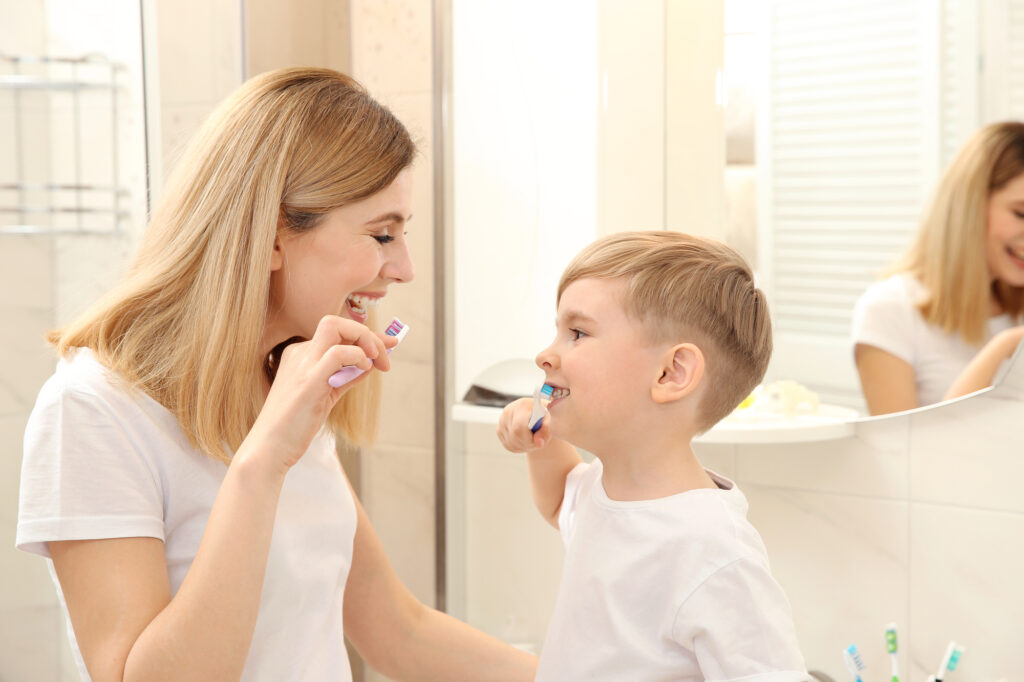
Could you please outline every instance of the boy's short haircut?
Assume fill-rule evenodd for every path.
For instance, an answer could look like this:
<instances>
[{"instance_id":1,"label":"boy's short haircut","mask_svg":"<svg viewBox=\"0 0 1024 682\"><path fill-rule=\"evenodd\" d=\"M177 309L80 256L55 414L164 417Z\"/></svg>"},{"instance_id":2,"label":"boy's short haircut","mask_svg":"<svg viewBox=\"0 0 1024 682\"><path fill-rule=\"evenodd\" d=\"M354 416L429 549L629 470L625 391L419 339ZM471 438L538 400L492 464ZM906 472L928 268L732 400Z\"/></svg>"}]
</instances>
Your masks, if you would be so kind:
<instances>
[{"instance_id":1,"label":"boy's short haircut","mask_svg":"<svg viewBox=\"0 0 1024 682\"><path fill-rule=\"evenodd\" d=\"M583 278L620 279L626 283L625 299L622 303L626 314L642 323L655 343L695 343L705 356L707 389L698 410L698 432L706 431L732 411L764 377L772 350L771 322L765 294L756 287L750 267L736 251L717 241L673 231L618 232L597 240L582 250L567 267L559 283L557 300L572 282Z\"/></svg>"}]
</instances>

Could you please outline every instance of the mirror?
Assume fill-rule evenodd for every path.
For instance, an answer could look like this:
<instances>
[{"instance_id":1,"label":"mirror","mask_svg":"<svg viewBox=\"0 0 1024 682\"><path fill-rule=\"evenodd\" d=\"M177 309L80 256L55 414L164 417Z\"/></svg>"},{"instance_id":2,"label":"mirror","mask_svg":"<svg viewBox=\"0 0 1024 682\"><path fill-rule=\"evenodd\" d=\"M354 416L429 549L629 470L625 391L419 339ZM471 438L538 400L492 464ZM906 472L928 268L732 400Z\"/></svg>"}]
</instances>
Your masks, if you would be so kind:
<instances>
[{"instance_id":1,"label":"mirror","mask_svg":"<svg viewBox=\"0 0 1024 682\"><path fill-rule=\"evenodd\" d=\"M851 351L851 312L858 297L908 247L925 204L945 165L970 133L984 123L1024 113L1024 91L1016 95L1015 62L998 56L1013 48L1007 0L992 3L846 2L825 6L793 0L723 0L711 3L649 2L625 10L618 2L563 3L559 10L527 4L514 10L453 0L454 199L456 394L461 396L478 373L510 357L529 357L546 343L557 273L581 245L604 233L625 229L678 229L721 238L750 259L774 311L776 350L766 381L793 379L817 392L822 402L866 411ZM536 13L550 14L549 22L533 22ZM485 330L507 329L495 340ZM465 284L498 281L494 287ZM507 287L525 277L525 287Z\"/></svg>"}]
</instances>

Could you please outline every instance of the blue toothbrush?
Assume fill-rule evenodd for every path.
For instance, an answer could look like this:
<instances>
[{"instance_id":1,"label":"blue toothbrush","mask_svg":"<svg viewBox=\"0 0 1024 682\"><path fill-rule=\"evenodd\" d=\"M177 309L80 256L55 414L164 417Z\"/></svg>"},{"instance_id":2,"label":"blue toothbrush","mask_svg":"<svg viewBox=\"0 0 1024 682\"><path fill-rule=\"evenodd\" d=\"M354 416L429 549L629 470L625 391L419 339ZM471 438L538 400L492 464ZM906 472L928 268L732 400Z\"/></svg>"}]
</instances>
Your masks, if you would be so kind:
<instances>
[{"instance_id":1,"label":"blue toothbrush","mask_svg":"<svg viewBox=\"0 0 1024 682\"><path fill-rule=\"evenodd\" d=\"M535 433L541 428L544 417L548 414L541 401L543 397L550 400L553 393L553 388L545 383L538 387L533 394L533 406L529 422L531 432Z\"/></svg>"},{"instance_id":2,"label":"blue toothbrush","mask_svg":"<svg viewBox=\"0 0 1024 682\"><path fill-rule=\"evenodd\" d=\"M843 650L843 657L847 668L854 678L855 682L862 682L861 672L866 668L855 645L851 644L847 648Z\"/></svg>"}]
</instances>

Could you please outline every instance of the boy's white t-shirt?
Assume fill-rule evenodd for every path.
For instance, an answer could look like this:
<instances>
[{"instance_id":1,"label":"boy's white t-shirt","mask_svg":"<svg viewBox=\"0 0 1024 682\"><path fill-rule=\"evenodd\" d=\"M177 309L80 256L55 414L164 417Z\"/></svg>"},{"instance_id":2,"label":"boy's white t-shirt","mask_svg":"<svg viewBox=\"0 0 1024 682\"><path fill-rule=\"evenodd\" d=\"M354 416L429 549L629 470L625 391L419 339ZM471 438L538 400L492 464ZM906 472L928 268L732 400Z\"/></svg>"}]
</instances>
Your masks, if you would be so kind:
<instances>
[{"instance_id":1,"label":"boy's white t-shirt","mask_svg":"<svg viewBox=\"0 0 1024 682\"><path fill-rule=\"evenodd\" d=\"M907 273L902 273L874 283L860 296L854 309L852 338L854 343L874 346L903 360L913 368L919 405L923 406L942 401L951 385L979 351L981 347L968 344L959 333L949 333L926 321L917 307L927 296L927 290L915 277ZM988 319L986 341L999 332L1014 326L1014 319L1008 314L1002 314Z\"/></svg>"},{"instance_id":2,"label":"boy's white t-shirt","mask_svg":"<svg viewBox=\"0 0 1024 682\"><path fill-rule=\"evenodd\" d=\"M599 460L579 465L569 474L558 524L567 547L562 582L542 650L536 681L541 682L667 682L681 680L741 680L748 682L795 682L809 679L797 641L787 598L771 575L762 539L746 518L747 500L732 482L708 471L720 489L697 489L660 499L628 502L609 500L601 481L603 467Z\"/></svg>"},{"instance_id":3,"label":"boy's white t-shirt","mask_svg":"<svg viewBox=\"0 0 1024 682\"><path fill-rule=\"evenodd\" d=\"M48 541L137 537L151 537L163 540L172 595L176 594L195 556L210 510L227 468L191 447L172 413L140 391L127 388L86 349L79 349L72 358L59 361L57 370L40 391L25 432L16 547L46 557L63 607L67 611L49 556ZM301 680L310 682L352 680L343 635L342 618L344 589L351 563L356 522L355 504L335 451L333 436L325 432L317 436L304 456L288 474L280 496L255 631L242 680ZM89 679L69 621L69 637L83 681ZM239 527L249 521L238 517Z\"/></svg>"}]
</instances>

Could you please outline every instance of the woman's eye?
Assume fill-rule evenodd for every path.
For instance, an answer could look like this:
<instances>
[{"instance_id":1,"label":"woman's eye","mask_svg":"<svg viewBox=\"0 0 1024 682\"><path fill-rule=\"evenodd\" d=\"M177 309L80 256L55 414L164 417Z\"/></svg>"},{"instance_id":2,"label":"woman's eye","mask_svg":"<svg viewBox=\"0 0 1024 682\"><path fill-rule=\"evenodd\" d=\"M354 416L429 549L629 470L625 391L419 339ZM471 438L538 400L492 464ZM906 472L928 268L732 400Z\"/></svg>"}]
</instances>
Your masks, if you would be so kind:
<instances>
[{"instance_id":1,"label":"woman's eye","mask_svg":"<svg viewBox=\"0 0 1024 682\"><path fill-rule=\"evenodd\" d=\"M387 233L383 235L374 235L373 238L381 244L387 244L393 242L395 238Z\"/></svg>"}]
</instances>

